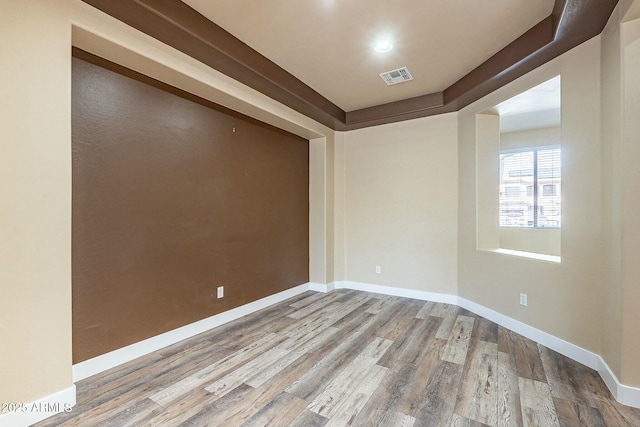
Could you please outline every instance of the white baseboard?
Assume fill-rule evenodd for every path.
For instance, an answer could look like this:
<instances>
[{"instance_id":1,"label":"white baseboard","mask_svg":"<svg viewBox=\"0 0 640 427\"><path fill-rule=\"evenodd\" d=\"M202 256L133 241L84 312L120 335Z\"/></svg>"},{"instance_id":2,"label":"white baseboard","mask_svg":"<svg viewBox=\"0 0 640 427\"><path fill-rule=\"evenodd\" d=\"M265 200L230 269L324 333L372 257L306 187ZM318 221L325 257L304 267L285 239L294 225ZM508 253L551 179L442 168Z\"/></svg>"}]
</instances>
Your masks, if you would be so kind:
<instances>
[{"instance_id":1,"label":"white baseboard","mask_svg":"<svg viewBox=\"0 0 640 427\"><path fill-rule=\"evenodd\" d=\"M611 370L607 363L600 356L599 361L599 365L597 369L600 375L612 394L619 403L637 408L640 408L640 388L628 386L620 383L617 377Z\"/></svg>"},{"instance_id":2,"label":"white baseboard","mask_svg":"<svg viewBox=\"0 0 640 427\"><path fill-rule=\"evenodd\" d=\"M617 383L617 393L613 393L615 397L618 402L631 407L640 408L640 388L636 387L628 386L617 382L617 378L614 376ZM606 364L603 359L601 363Z\"/></svg>"},{"instance_id":3,"label":"white baseboard","mask_svg":"<svg viewBox=\"0 0 640 427\"><path fill-rule=\"evenodd\" d=\"M504 315L468 300L459 297L459 306L488 319L504 327L522 335L555 351L597 371L612 394L618 402L631 407L640 408L640 388L625 385L621 383L601 356L578 346Z\"/></svg>"},{"instance_id":4,"label":"white baseboard","mask_svg":"<svg viewBox=\"0 0 640 427\"><path fill-rule=\"evenodd\" d=\"M73 381L76 382L109 369L196 335L282 301L309 290L317 284L306 283L227 311L193 323L144 340L79 363L73 366Z\"/></svg>"},{"instance_id":5,"label":"white baseboard","mask_svg":"<svg viewBox=\"0 0 640 427\"><path fill-rule=\"evenodd\" d=\"M620 403L622 403L618 397L620 393L619 393L618 389L621 385L618 380L615 374L611 370L608 365L604 360L605 359L600 358L599 365L597 369L601 377L611 392L616 398Z\"/></svg>"},{"instance_id":6,"label":"white baseboard","mask_svg":"<svg viewBox=\"0 0 640 427\"><path fill-rule=\"evenodd\" d=\"M613 396L618 402L631 407L640 408L640 388L630 386L622 384L601 356L578 346L514 319L458 296L459 306L488 319L504 327L522 335L555 351L597 371Z\"/></svg>"},{"instance_id":7,"label":"white baseboard","mask_svg":"<svg viewBox=\"0 0 640 427\"><path fill-rule=\"evenodd\" d=\"M618 402L631 407L640 408L640 388L625 385L620 382L601 356L557 337L469 300L453 295L436 293L349 281L339 281L331 283L328 287L358 290L382 294L450 304L456 305L488 319L503 327L507 328L597 371L600 375L614 397Z\"/></svg>"},{"instance_id":8,"label":"white baseboard","mask_svg":"<svg viewBox=\"0 0 640 427\"><path fill-rule=\"evenodd\" d=\"M348 281L337 281L331 283L335 289L341 289L339 288L358 290L381 294L393 296L397 296L421 300L446 303L457 305L457 297L452 295L402 288L370 284L360 282Z\"/></svg>"},{"instance_id":9,"label":"white baseboard","mask_svg":"<svg viewBox=\"0 0 640 427\"><path fill-rule=\"evenodd\" d=\"M32 425L58 413L71 411L76 402L76 386L74 385L68 388L55 393L33 402L29 403L22 403L6 408L2 410L9 410L12 412L0 413L0 426L5 427L26 427Z\"/></svg>"},{"instance_id":10,"label":"white baseboard","mask_svg":"<svg viewBox=\"0 0 640 427\"><path fill-rule=\"evenodd\" d=\"M597 354L554 336L531 326L471 301L458 297L458 306L459 306L496 323L499 325L526 337L595 370L598 369L600 357Z\"/></svg>"},{"instance_id":11,"label":"white baseboard","mask_svg":"<svg viewBox=\"0 0 640 427\"><path fill-rule=\"evenodd\" d=\"M481 305L454 295L437 293L350 281L337 281L329 284L307 283L185 326L80 363L73 366L73 378L75 382L196 335L309 290L320 292L329 292L335 289L350 289L382 294L457 305L535 341L555 351L598 371L617 402L640 409L640 388L622 385L601 356ZM14 412L0 416L0 426L27 426L51 416L53 412ZM75 405L75 386L54 394L31 404L31 408L56 408L57 403L61 410L65 410L65 404Z\"/></svg>"},{"instance_id":12,"label":"white baseboard","mask_svg":"<svg viewBox=\"0 0 640 427\"><path fill-rule=\"evenodd\" d=\"M334 289L334 287L330 284L323 284L311 282L309 284L309 290L317 292L326 293Z\"/></svg>"}]
</instances>

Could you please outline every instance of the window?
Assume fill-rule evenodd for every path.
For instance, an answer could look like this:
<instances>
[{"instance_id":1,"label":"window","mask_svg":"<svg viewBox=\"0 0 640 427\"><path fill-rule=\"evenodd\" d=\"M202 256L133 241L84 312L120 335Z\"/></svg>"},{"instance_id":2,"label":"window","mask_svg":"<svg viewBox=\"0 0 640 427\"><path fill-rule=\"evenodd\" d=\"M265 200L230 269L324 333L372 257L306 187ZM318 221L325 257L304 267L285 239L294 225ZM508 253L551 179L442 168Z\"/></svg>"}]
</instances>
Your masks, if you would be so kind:
<instances>
[{"instance_id":1,"label":"window","mask_svg":"<svg viewBox=\"0 0 640 427\"><path fill-rule=\"evenodd\" d=\"M518 186L514 186L510 187L505 187L505 195L508 197L516 197L520 195L520 187Z\"/></svg>"},{"instance_id":2,"label":"window","mask_svg":"<svg viewBox=\"0 0 640 427\"><path fill-rule=\"evenodd\" d=\"M561 226L561 149L556 146L546 146L515 150L501 150L500 155L500 170L499 223L500 227L529 227L536 228Z\"/></svg>"}]
</instances>

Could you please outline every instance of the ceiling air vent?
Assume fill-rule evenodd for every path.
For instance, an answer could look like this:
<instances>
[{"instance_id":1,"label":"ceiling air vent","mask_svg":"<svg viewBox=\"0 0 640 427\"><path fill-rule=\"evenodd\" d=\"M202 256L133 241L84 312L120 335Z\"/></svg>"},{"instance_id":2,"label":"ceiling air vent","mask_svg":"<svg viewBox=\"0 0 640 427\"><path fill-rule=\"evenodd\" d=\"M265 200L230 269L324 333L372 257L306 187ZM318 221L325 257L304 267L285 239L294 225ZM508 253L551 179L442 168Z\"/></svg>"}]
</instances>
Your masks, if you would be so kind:
<instances>
[{"instance_id":1,"label":"ceiling air vent","mask_svg":"<svg viewBox=\"0 0 640 427\"><path fill-rule=\"evenodd\" d=\"M385 82L388 86L408 81L413 80L413 78L410 73L407 67L402 67L397 69L386 72L380 74L380 76Z\"/></svg>"}]
</instances>

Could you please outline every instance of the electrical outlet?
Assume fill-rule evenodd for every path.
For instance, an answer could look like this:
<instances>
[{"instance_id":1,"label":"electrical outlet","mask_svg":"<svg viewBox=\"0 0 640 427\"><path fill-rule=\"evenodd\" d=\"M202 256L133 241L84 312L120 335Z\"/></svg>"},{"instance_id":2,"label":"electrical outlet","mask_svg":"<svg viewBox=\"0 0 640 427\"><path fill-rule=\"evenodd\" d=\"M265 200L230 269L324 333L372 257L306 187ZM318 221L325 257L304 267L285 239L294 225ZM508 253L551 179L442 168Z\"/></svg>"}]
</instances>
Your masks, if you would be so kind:
<instances>
[{"instance_id":1,"label":"electrical outlet","mask_svg":"<svg viewBox=\"0 0 640 427\"><path fill-rule=\"evenodd\" d=\"M380 267L379 265L375 267L375 272L378 274L382 273L381 272L381 265Z\"/></svg>"},{"instance_id":2,"label":"electrical outlet","mask_svg":"<svg viewBox=\"0 0 640 427\"><path fill-rule=\"evenodd\" d=\"M520 293L520 304L523 306L527 306L528 304L527 298L527 294L525 293Z\"/></svg>"},{"instance_id":3,"label":"electrical outlet","mask_svg":"<svg viewBox=\"0 0 640 427\"><path fill-rule=\"evenodd\" d=\"M217 298L223 298L224 294L224 288L223 286L219 286L217 289Z\"/></svg>"}]
</instances>

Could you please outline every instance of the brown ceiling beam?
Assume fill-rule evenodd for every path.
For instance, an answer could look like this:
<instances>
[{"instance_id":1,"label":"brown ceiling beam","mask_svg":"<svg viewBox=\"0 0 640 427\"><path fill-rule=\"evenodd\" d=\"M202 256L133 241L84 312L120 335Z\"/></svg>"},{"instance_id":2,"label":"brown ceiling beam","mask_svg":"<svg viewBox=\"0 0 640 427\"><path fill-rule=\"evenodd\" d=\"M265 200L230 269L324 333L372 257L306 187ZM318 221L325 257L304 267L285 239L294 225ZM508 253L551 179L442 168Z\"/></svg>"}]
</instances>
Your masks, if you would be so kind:
<instances>
[{"instance_id":1,"label":"brown ceiling beam","mask_svg":"<svg viewBox=\"0 0 640 427\"><path fill-rule=\"evenodd\" d=\"M581 43L601 33L617 4L619 0L556 0L556 4L560 10L556 11L554 7L554 18L558 20L555 41L563 44L576 46Z\"/></svg>"},{"instance_id":2,"label":"brown ceiling beam","mask_svg":"<svg viewBox=\"0 0 640 427\"><path fill-rule=\"evenodd\" d=\"M565 10L567 6L571 0L555 0L555 1L551 16L553 20L553 24L554 40L557 36L557 32L562 28L562 20L565 15Z\"/></svg>"},{"instance_id":3,"label":"brown ceiling beam","mask_svg":"<svg viewBox=\"0 0 640 427\"><path fill-rule=\"evenodd\" d=\"M444 106L442 91L437 93L425 95L399 101L371 107L352 111L346 113L346 125L351 126L372 121L389 119L396 116L402 116L411 112L416 113L435 108Z\"/></svg>"},{"instance_id":4,"label":"brown ceiling beam","mask_svg":"<svg viewBox=\"0 0 640 427\"><path fill-rule=\"evenodd\" d=\"M345 112L295 77L181 1L177 0L82 0L94 7L192 57L250 87L331 128L336 128L345 124Z\"/></svg>"},{"instance_id":5,"label":"brown ceiling beam","mask_svg":"<svg viewBox=\"0 0 640 427\"><path fill-rule=\"evenodd\" d=\"M445 104L465 99L465 96L471 95L480 87L489 83L493 79L498 79L505 71L518 64L527 57L533 54L553 40L553 29L551 17L548 17L533 27L513 42L494 55L471 72L466 75L444 91ZM497 81L496 87L502 86Z\"/></svg>"},{"instance_id":6,"label":"brown ceiling beam","mask_svg":"<svg viewBox=\"0 0 640 427\"><path fill-rule=\"evenodd\" d=\"M354 121L348 123L347 129L352 129L440 114L459 110L575 47L602 32L618 1L619 0L556 0L552 14L448 88L443 91L444 106L418 111L412 108L413 103L407 103L405 107L406 113L389 115L386 120L378 117L385 115L380 110L386 106L373 107L378 109L376 116L367 121L366 115L350 111L347 116L357 113L360 120L359 124ZM402 100L394 105L394 111L403 109Z\"/></svg>"},{"instance_id":7,"label":"brown ceiling beam","mask_svg":"<svg viewBox=\"0 0 640 427\"><path fill-rule=\"evenodd\" d=\"M531 71L601 33L618 0L557 0L552 15L539 24L449 88L445 90L445 103L455 103L458 110L462 108ZM485 73L483 81L477 81L475 87L468 85L468 90L456 90L460 84L469 76L479 74L487 66L493 66L493 72ZM518 54L516 44L522 46L522 56ZM546 43L542 43L546 37L553 35Z\"/></svg>"},{"instance_id":8,"label":"brown ceiling beam","mask_svg":"<svg viewBox=\"0 0 640 427\"><path fill-rule=\"evenodd\" d=\"M365 125L369 127L373 123L381 124L387 122L432 115L455 111L469 104L468 100L481 97L491 92L487 85L491 84L492 80L500 77L503 72L521 61L553 40L552 18L548 17L471 72L460 79L453 85L442 92L421 96L414 98L355 111L347 112L347 126L352 129ZM493 83L494 90L501 86L501 82L497 80ZM439 100L429 104L429 100Z\"/></svg>"},{"instance_id":9,"label":"brown ceiling beam","mask_svg":"<svg viewBox=\"0 0 640 427\"><path fill-rule=\"evenodd\" d=\"M459 110L602 32L619 0L556 0L551 15L442 92L433 93L391 103L346 112L298 79L233 36L179 0L82 0L89 4L260 92L335 130L348 130L428 116Z\"/></svg>"}]
</instances>

